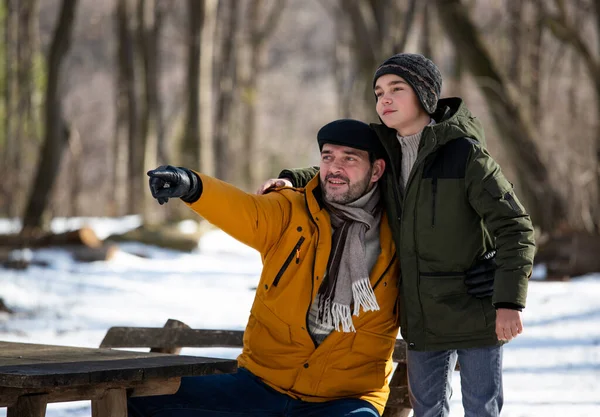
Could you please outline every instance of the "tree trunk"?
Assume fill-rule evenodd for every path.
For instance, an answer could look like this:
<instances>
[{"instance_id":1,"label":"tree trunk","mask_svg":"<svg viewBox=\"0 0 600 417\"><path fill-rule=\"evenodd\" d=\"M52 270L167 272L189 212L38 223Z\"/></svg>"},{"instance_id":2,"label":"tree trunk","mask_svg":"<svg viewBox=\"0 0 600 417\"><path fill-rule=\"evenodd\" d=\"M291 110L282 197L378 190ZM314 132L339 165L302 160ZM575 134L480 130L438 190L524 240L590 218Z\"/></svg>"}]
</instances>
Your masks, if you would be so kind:
<instances>
[{"instance_id":1,"label":"tree trunk","mask_svg":"<svg viewBox=\"0 0 600 417\"><path fill-rule=\"evenodd\" d=\"M544 26L543 21L543 17L536 18L533 30L533 35L532 46L530 54L530 89L529 93L530 99L530 109L531 119L537 122L541 122L542 112L541 98L542 60L543 34L543 30Z\"/></svg>"},{"instance_id":2,"label":"tree trunk","mask_svg":"<svg viewBox=\"0 0 600 417\"><path fill-rule=\"evenodd\" d=\"M450 39L461 52L466 66L474 76L490 109L499 134L502 138L521 180L522 196L535 223L545 230L551 230L567 216L567 204L557 187L550 179L547 165L541 158L539 149L534 139L534 131L519 110L516 100L511 95L508 86L494 63L466 9L459 0L436 0L440 21Z\"/></svg>"},{"instance_id":3,"label":"tree trunk","mask_svg":"<svg viewBox=\"0 0 600 417\"><path fill-rule=\"evenodd\" d=\"M140 134L139 118L140 114L138 99L138 91L136 69L135 29L136 25L135 10L135 0L121 0L118 7L123 8L120 22L121 26L120 31L125 43L123 51L125 55L123 56L124 86L126 90L127 110L127 137L128 151L127 174L127 214L136 214L141 212L141 203L143 199L142 182L142 165L143 161L142 138Z\"/></svg>"},{"instance_id":4,"label":"tree trunk","mask_svg":"<svg viewBox=\"0 0 600 417\"><path fill-rule=\"evenodd\" d=\"M82 183L83 169L83 147L80 135L77 129L71 126L70 135L68 139L68 144L70 164L69 172L72 174L71 178L69 198L70 216L74 218L83 214L80 209L80 200L82 197L85 190Z\"/></svg>"},{"instance_id":5,"label":"tree trunk","mask_svg":"<svg viewBox=\"0 0 600 417\"><path fill-rule=\"evenodd\" d=\"M594 90L596 102L597 121L600 114L600 62L598 58L598 53L594 54L586 42L585 34L582 35L581 29L568 22L567 12L565 3L557 0L555 5L559 6L557 12L551 13L544 9L544 3L539 0L536 3L538 7L538 13L543 14L545 24L546 24L556 38L572 46L580 56L585 65L594 86ZM597 233L600 232L600 123L596 122L595 145L596 175L596 203L593 208L594 227ZM595 0L593 3L596 37L600 40L600 0ZM600 45L595 46L600 50Z\"/></svg>"},{"instance_id":6,"label":"tree trunk","mask_svg":"<svg viewBox=\"0 0 600 417\"><path fill-rule=\"evenodd\" d=\"M140 170L142 177L142 189L146 191L146 177L145 172L156 167L158 160L159 144L164 142L163 134L162 115L160 108L159 89L159 39L162 22L163 11L159 0L141 0L138 4L138 33L143 74L143 97L140 115L140 136L142 143L142 150L143 158ZM144 192L141 198L144 203L143 210L145 221L157 213L155 209L149 210L152 198L149 192ZM161 164L168 163L166 159L161 159Z\"/></svg>"},{"instance_id":7,"label":"tree trunk","mask_svg":"<svg viewBox=\"0 0 600 417\"><path fill-rule=\"evenodd\" d=\"M135 104L135 95L133 91L133 41L129 25L130 13L127 0L118 0L115 12L115 17L117 41L116 107L115 136L113 150L113 180L112 185L113 215L123 215L129 210L130 184L128 178L130 155L130 148L131 138L135 132L135 124L131 124L130 112ZM131 103L132 96L134 101Z\"/></svg>"},{"instance_id":8,"label":"tree trunk","mask_svg":"<svg viewBox=\"0 0 600 417\"><path fill-rule=\"evenodd\" d=\"M266 154L258 155L256 131L258 96L258 83L264 60L266 42L273 31L285 7L286 2L282 0L274 3L270 10L266 11L263 0L253 0L250 5L250 9L248 14L249 30L250 63L248 69L248 73L244 83L243 150L247 154L243 161L242 173L247 189L253 188L258 180L257 168L260 164L257 159L265 160ZM262 15L267 15L265 23L261 24L260 19Z\"/></svg>"},{"instance_id":9,"label":"tree trunk","mask_svg":"<svg viewBox=\"0 0 600 417\"><path fill-rule=\"evenodd\" d=\"M185 129L181 149L181 162L183 166L201 171L200 136L199 114L200 64L201 40L202 28L204 20L205 6L205 0L188 0L189 19L188 24L188 49L187 76L186 80L187 84L187 112Z\"/></svg>"},{"instance_id":10,"label":"tree trunk","mask_svg":"<svg viewBox=\"0 0 600 417\"><path fill-rule=\"evenodd\" d=\"M213 129L214 119L213 86L213 59L215 43L216 18L217 0L204 0L204 21L201 38L200 71L199 113L200 123L200 146L201 158L200 162L203 172L209 175L214 175Z\"/></svg>"},{"instance_id":11,"label":"tree trunk","mask_svg":"<svg viewBox=\"0 0 600 417\"><path fill-rule=\"evenodd\" d=\"M20 191L18 184L20 154L19 150L20 144L15 126L18 115L16 107L17 84L16 73L17 54L16 50L17 36L17 11L15 0L5 0L4 59L5 74L4 87L4 108L5 112L4 123L4 144L2 165L4 169L5 180L0 183L1 202L0 211L10 217L17 217L20 213L18 198Z\"/></svg>"},{"instance_id":12,"label":"tree trunk","mask_svg":"<svg viewBox=\"0 0 600 417\"><path fill-rule=\"evenodd\" d=\"M57 176L68 135L68 130L62 114L60 91L60 82L61 66L69 48L71 40L77 0L63 0L58 20L50 48L48 59L48 77L45 98L45 124L46 128L44 142L41 155L41 159L36 172L35 179L24 216L22 234L26 235L43 228L42 217L47 207L54 181Z\"/></svg>"},{"instance_id":13,"label":"tree trunk","mask_svg":"<svg viewBox=\"0 0 600 417\"><path fill-rule=\"evenodd\" d=\"M339 5L341 12L345 13L349 19L354 37L353 47L354 62L356 66L358 75L354 80L352 89L356 93L352 96L361 98L354 100L353 117L365 120L378 120L375 111L373 89L371 84L373 75L378 65L385 59L396 53L404 50L413 24L416 12L416 0L410 0L405 11L401 10L397 2L393 0L373 0L369 2L339 0ZM402 22L401 26L397 22Z\"/></svg>"},{"instance_id":14,"label":"tree trunk","mask_svg":"<svg viewBox=\"0 0 600 417\"><path fill-rule=\"evenodd\" d=\"M420 42L420 50L423 55L434 61L433 53L433 49L431 35L431 6L427 1L423 5L423 14L421 35Z\"/></svg>"},{"instance_id":15,"label":"tree trunk","mask_svg":"<svg viewBox=\"0 0 600 417\"><path fill-rule=\"evenodd\" d=\"M510 0L508 3L509 25L509 43L510 47L508 53L508 69L507 74L512 83L519 89L522 87L521 76L522 45L523 43L523 0Z\"/></svg>"},{"instance_id":16,"label":"tree trunk","mask_svg":"<svg viewBox=\"0 0 600 417\"><path fill-rule=\"evenodd\" d=\"M19 133L29 144L33 144L37 143L39 125L34 106L33 100L35 92L34 74L35 64L35 56L38 49L37 37L38 39L37 23L39 0L22 0L17 2L18 18L17 63L18 103Z\"/></svg>"},{"instance_id":17,"label":"tree trunk","mask_svg":"<svg viewBox=\"0 0 600 417\"><path fill-rule=\"evenodd\" d=\"M238 37L239 29L239 1L235 0L221 1L218 7L222 7L222 19L217 19L221 30L220 37L220 64L215 72L217 89L217 96L214 143L215 171L216 177L226 181L231 180L230 136L233 111L233 96L238 80L238 54L235 41Z\"/></svg>"}]
</instances>

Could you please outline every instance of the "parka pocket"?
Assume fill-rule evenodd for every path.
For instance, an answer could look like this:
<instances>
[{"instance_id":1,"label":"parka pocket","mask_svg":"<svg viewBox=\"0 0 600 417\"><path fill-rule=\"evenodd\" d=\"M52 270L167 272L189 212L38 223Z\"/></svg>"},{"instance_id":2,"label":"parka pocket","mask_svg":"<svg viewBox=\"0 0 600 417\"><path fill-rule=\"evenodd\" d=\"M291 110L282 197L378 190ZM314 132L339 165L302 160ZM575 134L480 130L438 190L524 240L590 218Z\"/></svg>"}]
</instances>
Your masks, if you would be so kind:
<instances>
[{"instance_id":1,"label":"parka pocket","mask_svg":"<svg viewBox=\"0 0 600 417\"><path fill-rule=\"evenodd\" d=\"M291 330L289 325L282 320L273 312L267 307L261 299L255 298L251 311L252 316L256 322L251 330L252 333L248 341L256 350L257 343L267 345L274 342L286 344L291 344ZM265 331L269 334L264 334Z\"/></svg>"},{"instance_id":2,"label":"parka pocket","mask_svg":"<svg viewBox=\"0 0 600 417\"><path fill-rule=\"evenodd\" d=\"M351 352L343 355L331 355L326 373L331 381L345 381L342 385L334 384L332 394L319 389L319 395L331 394L349 396L360 394L371 390L375 387L381 387L385 385L388 372L388 364L391 372L391 362L387 364L395 345L395 339L364 331L358 330L352 343ZM321 387L325 387L322 381Z\"/></svg>"},{"instance_id":3,"label":"parka pocket","mask_svg":"<svg viewBox=\"0 0 600 417\"><path fill-rule=\"evenodd\" d=\"M484 188L493 198L498 200L514 214L521 215L525 213L524 207L520 203L516 197L513 190L513 186L504 176L500 175L488 179L484 184Z\"/></svg>"},{"instance_id":4,"label":"parka pocket","mask_svg":"<svg viewBox=\"0 0 600 417\"><path fill-rule=\"evenodd\" d=\"M425 331L430 334L438 337L467 335L484 332L489 325L483 301L467 294L464 282L464 274L452 273L447 275L438 274L434 275L421 274L419 288Z\"/></svg>"}]
</instances>

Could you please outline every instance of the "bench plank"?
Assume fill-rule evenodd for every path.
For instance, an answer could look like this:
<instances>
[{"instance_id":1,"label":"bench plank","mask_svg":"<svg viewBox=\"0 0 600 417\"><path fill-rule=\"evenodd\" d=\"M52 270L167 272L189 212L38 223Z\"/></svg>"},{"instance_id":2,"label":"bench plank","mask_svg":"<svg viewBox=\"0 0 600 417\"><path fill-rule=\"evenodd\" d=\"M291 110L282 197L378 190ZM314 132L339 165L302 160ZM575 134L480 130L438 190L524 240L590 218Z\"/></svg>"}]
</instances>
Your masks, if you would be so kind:
<instances>
[{"instance_id":1,"label":"bench plank","mask_svg":"<svg viewBox=\"0 0 600 417\"><path fill-rule=\"evenodd\" d=\"M119 381L140 381L157 378L163 379L185 375L203 375L217 372L228 373L235 372L237 365L235 360L212 358L203 358L192 356L177 356L164 354L141 352L114 351L107 349L95 349L25 344L19 343L0 342L0 387L25 388L51 388L92 384ZM8 351L12 352L12 361Z\"/></svg>"},{"instance_id":2,"label":"bench plank","mask_svg":"<svg viewBox=\"0 0 600 417\"><path fill-rule=\"evenodd\" d=\"M121 389L125 384L118 381L116 382L103 383L90 386L64 387L58 387L47 393L47 402L50 403L100 399L108 389ZM127 383L128 391L128 395L132 397L143 396L175 394L179 388L181 378L175 377L164 380L131 381ZM26 389L8 388L2 387L0 390L0 407L11 407L15 405L19 397L25 395L40 394L41 388L30 388Z\"/></svg>"},{"instance_id":3,"label":"bench plank","mask_svg":"<svg viewBox=\"0 0 600 417\"><path fill-rule=\"evenodd\" d=\"M111 327L99 347L108 348L118 347L125 348L138 348L142 347L161 348L190 347L242 347L243 343L243 331L239 330L211 330L179 328L175 329L167 328Z\"/></svg>"},{"instance_id":4,"label":"bench plank","mask_svg":"<svg viewBox=\"0 0 600 417\"><path fill-rule=\"evenodd\" d=\"M186 347L194 348L217 347L243 347L243 330L223 330L180 328L136 327L112 327L108 331L100 345L103 348L135 348L150 347L156 349L164 349ZM394 362L406 362L406 342L401 339L397 339L393 355Z\"/></svg>"}]
</instances>

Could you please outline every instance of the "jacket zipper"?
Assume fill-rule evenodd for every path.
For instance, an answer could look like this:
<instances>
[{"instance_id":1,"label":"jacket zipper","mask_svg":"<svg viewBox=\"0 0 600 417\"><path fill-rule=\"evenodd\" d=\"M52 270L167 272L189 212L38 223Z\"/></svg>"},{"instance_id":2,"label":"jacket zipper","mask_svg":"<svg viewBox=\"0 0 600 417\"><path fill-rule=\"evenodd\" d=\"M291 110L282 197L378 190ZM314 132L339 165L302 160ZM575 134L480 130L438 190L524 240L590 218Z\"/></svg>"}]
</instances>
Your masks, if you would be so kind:
<instances>
[{"instance_id":1,"label":"jacket zipper","mask_svg":"<svg viewBox=\"0 0 600 417\"><path fill-rule=\"evenodd\" d=\"M520 214L522 213L520 208L514 199L511 193L510 192L506 192L504 196L504 200L508 202L511 208L516 212Z\"/></svg>"},{"instance_id":2,"label":"jacket zipper","mask_svg":"<svg viewBox=\"0 0 600 417\"><path fill-rule=\"evenodd\" d=\"M312 295L314 290L315 280L316 253L313 257L313 261L311 285L310 298L309 297L310 302L305 315L305 322L306 330L313 343L315 350L318 346L318 345L315 339L310 331L309 324L309 316L310 310L312 306ZM306 207L309 217L311 221L314 225L317 231L317 246L320 238L320 230L317 224L312 215L308 206L308 203L305 198Z\"/></svg>"},{"instance_id":3,"label":"jacket zipper","mask_svg":"<svg viewBox=\"0 0 600 417\"><path fill-rule=\"evenodd\" d=\"M438 180L436 176L433 176L432 181L432 220L431 225L435 227L436 215L436 202L437 190Z\"/></svg>"},{"instance_id":4,"label":"jacket zipper","mask_svg":"<svg viewBox=\"0 0 600 417\"><path fill-rule=\"evenodd\" d=\"M291 252L288 256L285 262L277 274L272 284L272 287L276 287L278 284L281 278L294 258L296 258L296 263L299 264L299 251L301 246L305 239L305 237L301 237Z\"/></svg>"}]
</instances>

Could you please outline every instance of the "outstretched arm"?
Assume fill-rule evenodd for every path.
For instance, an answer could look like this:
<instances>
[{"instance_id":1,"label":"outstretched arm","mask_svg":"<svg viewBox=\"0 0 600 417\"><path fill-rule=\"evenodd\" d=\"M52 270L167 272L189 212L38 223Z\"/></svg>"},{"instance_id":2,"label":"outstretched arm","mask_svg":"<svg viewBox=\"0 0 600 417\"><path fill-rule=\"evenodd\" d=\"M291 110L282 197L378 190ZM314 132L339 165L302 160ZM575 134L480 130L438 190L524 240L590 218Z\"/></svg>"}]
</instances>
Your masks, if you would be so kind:
<instances>
[{"instance_id":1,"label":"outstretched arm","mask_svg":"<svg viewBox=\"0 0 600 417\"><path fill-rule=\"evenodd\" d=\"M168 198L180 198L194 211L233 237L263 253L267 252L271 245L278 241L281 234L289 221L291 206L289 200L279 193L273 193L263 196L258 196L247 193L223 181L183 168L177 168L170 166L164 166L148 172L150 179L150 189L154 198L161 204L167 203Z\"/></svg>"}]
</instances>

